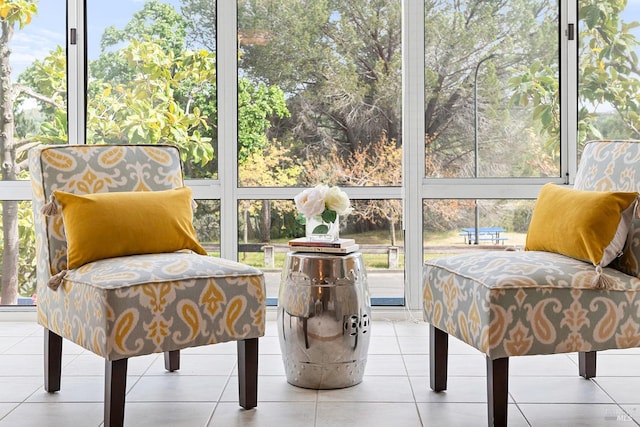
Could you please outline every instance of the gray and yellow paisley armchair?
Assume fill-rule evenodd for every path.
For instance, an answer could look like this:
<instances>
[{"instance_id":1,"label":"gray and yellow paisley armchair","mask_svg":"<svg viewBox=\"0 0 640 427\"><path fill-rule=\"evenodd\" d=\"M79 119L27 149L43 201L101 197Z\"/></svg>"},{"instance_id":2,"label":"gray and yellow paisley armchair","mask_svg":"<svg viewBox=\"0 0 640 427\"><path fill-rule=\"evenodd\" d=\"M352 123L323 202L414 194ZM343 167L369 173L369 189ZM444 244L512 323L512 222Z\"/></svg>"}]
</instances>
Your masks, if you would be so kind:
<instances>
[{"instance_id":1,"label":"gray and yellow paisley armchair","mask_svg":"<svg viewBox=\"0 0 640 427\"><path fill-rule=\"evenodd\" d=\"M173 371L179 368L180 349L230 341L238 341L239 404L246 409L257 406L258 338L265 334L265 293L262 271L239 263L208 256L195 237L192 221L192 202L190 189L184 187L181 162L177 148L163 145L66 145L44 147L30 151L30 166L36 234L38 321L45 329L45 391L52 392L60 391L62 342L65 338L105 358L104 426L123 426L128 358L153 353L164 353L166 370Z\"/></svg>"},{"instance_id":2,"label":"gray and yellow paisley armchair","mask_svg":"<svg viewBox=\"0 0 640 427\"><path fill-rule=\"evenodd\" d=\"M640 347L640 220L637 215L637 193L640 189L640 141L592 141L584 147L573 190L547 184L537 200L524 251L480 251L431 260L425 263L423 275L423 317L430 325L430 386L435 392L447 389L447 342L450 334L486 354L487 377L488 426L507 426L509 357L518 356L578 352L579 375L588 378L596 376L596 351ZM572 197L603 198L604 204L590 207L577 207L548 197L546 191L555 191ZM585 259L571 251L574 245L582 245L588 250L597 239L610 243L606 248L601 245ZM592 218L594 222L583 230L572 215ZM552 246L532 244L539 238L545 240L543 233L551 235ZM580 237L576 242L566 245L571 234ZM609 200L614 196L620 196L625 202ZM554 230L556 222L564 224ZM613 255L605 260L607 252Z\"/></svg>"}]
</instances>

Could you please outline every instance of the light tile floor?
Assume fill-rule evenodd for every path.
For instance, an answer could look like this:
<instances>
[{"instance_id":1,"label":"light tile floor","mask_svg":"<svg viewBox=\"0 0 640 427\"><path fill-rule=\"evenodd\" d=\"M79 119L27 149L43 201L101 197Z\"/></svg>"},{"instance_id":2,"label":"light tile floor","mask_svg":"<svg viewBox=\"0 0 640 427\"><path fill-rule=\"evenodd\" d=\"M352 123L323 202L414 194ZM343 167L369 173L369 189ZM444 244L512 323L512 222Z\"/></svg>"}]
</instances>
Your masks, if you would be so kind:
<instances>
[{"instance_id":1,"label":"light tile floor","mask_svg":"<svg viewBox=\"0 0 640 427\"><path fill-rule=\"evenodd\" d=\"M485 359L478 352L456 340L450 338L449 379L447 392L435 393L429 389L428 348L428 325L420 320L420 313L378 311L374 309L371 340L365 377L362 383L350 388L334 390L308 390L289 385L285 378L273 312L269 317L265 337L260 340L259 401L257 409L246 411L237 405L236 343L226 343L182 351L181 370L174 373L165 373L161 354L134 358L129 361L127 403L124 420L127 426L186 426L258 426L279 427L366 426L370 427L455 426L486 426ZM637 426L640 419L640 350L600 352L598 356L598 376L590 381L577 376L577 354L511 358L509 426ZM102 359L66 341L64 345L62 391L50 395L43 390L42 328L31 321L0 321L0 426L77 427L102 425L103 379L104 364Z\"/></svg>"}]
</instances>

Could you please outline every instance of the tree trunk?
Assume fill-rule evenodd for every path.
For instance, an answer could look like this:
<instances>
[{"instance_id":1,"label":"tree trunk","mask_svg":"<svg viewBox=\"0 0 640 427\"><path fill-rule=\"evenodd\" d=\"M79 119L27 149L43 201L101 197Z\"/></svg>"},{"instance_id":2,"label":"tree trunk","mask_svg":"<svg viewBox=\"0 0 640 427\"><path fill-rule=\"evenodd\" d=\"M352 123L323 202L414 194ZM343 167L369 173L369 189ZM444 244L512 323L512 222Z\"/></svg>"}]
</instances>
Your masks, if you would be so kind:
<instances>
[{"instance_id":1,"label":"tree trunk","mask_svg":"<svg viewBox=\"0 0 640 427\"><path fill-rule=\"evenodd\" d=\"M391 246L396 246L396 241L395 224L395 220L393 216L389 221L390 230L391 240Z\"/></svg>"},{"instance_id":2,"label":"tree trunk","mask_svg":"<svg viewBox=\"0 0 640 427\"><path fill-rule=\"evenodd\" d=\"M11 75L9 42L13 34L13 25L1 19L0 50L0 157L2 168L2 181L16 181L17 175L15 160L15 152L13 102ZM1 288L0 297L3 305L17 304L18 286L17 276L19 244L18 231L18 201L4 201L2 213L3 233L3 255Z\"/></svg>"},{"instance_id":3,"label":"tree trunk","mask_svg":"<svg viewBox=\"0 0 640 427\"><path fill-rule=\"evenodd\" d=\"M2 213L3 235L4 243L3 250L1 291L0 296L0 302L4 305L13 305L17 304L18 290L18 258L19 248L18 225L17 219L18 215L18 201L4 201L2 204Z\"/></svg>"},{"instance_id":4,"label":"tree trunk","mask_svg":"<svg viewBox=\"0 0 640 427\"><path fill-rule=\"evenodd\" d=\"M270 242L271 238L270 237L270 228L271 224L270 209L271 204L270 200L262 200L261 219L261 228L260 232L261 236L261 242Z\"/></svg>"},{"instance_id":5,"label":"tree trunk","mask_svg":"<svg viewBox=\"0 0 640 427\"><path fill-rule=\"evenodd\" d=\"M249 231L249 223L250 219L249 215L249 211L248 207L245 206L243 209L244 224L243 237L243 243L247 244L248 243Z\"/></svg>"},{"instance_id":6,"label":"tree trunk","mask_svg":"<svg viewBox=\"0 0 640 427\"><path fill-rule=\"evenodd\" d=\"M247 244L248 242L249 228L249 223L250 219L249 214L249 208L246 206L244 206L243 209L244 226L243 235L243 243ZM242 259L246 261L247 254L246 252L243 252Z\"/></svg>"}]
</instances>

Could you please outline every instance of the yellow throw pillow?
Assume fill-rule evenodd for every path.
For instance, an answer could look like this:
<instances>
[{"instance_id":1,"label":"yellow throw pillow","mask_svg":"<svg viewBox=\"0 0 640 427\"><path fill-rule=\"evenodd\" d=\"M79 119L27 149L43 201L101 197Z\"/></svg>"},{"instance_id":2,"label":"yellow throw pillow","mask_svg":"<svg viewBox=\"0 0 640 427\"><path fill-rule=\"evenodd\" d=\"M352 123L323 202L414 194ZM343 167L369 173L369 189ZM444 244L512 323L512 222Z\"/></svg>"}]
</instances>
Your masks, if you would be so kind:
<instances>
[{"instance_id":1,"label":"yellow throw pillow","mask_svg":"<svg viewBox=\"0 0 640 427\"><path fill-rule=\"evenodd\" d=\"M128 255L172 252L184 249L189 249L200 254L207 255L206 251L198 242L192 222L192 190L186 186L172 190L99 193L80 195L59 191L54 191L54 196L61 207L67 242L67 269L73 269L96 260Z\"/></svg>"},{"instance_id":2,"label":"yellow throw pillow","mask_svg":"<svg viewBox=\"0 0 640 427\"><path fill-rule=\"evenodd\" d=\"M605 192L576 190L546 183L542 188L535 206L526 239L525 250L545 251L557 253L577 259L591 262L596 266L604 267L614 260L622 251L638 193L634 192Z\"/></svg>"}]
</instances>

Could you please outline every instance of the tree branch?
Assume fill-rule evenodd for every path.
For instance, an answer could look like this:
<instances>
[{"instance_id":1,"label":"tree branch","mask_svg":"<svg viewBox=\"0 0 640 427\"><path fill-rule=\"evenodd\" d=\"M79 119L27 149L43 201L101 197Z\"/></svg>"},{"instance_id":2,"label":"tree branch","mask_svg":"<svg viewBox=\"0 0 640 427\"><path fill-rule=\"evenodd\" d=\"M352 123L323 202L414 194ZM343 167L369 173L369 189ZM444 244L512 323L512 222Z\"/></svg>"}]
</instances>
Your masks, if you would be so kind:
<instances>
[{"instance_id":1,"label":"tree branch","mask_svg":"<svg viewBox=\"0 0 640 427\"><path fill-rule=\"evenodd\" d=\"M20 94L25 94L33 98L41 101L51 105L59 109L66 109L65 105L60 103L56 102L54 98L48 97L39 93L28 87L22 85L14 84L12 96L15 103Z\"/></svg>"}]
</instances>

